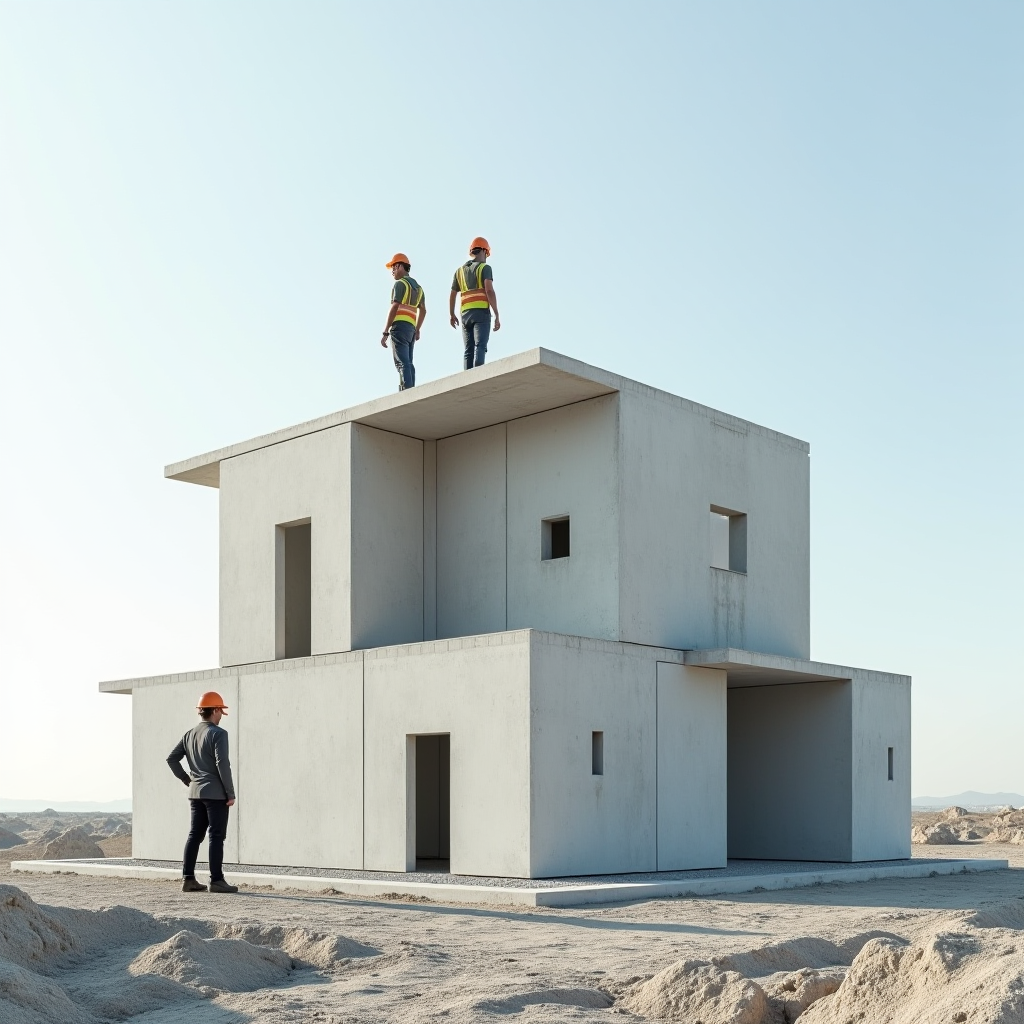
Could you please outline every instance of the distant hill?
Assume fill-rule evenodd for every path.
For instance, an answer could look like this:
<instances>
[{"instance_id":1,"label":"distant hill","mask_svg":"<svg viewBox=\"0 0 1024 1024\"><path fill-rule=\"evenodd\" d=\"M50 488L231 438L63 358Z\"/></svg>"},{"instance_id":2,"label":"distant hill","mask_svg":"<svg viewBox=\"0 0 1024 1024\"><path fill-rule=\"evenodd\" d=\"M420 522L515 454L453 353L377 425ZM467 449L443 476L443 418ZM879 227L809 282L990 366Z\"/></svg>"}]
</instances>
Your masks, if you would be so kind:
<instances>
[{"instance_id":1,"label":"distant hill","mask_svg":"<svg viewBox=\"0 0 1024 1024\"><path fill-rule=\"evenodd\" d=\"M33 812L40 812L51 808L58 811L73 812L132 812L132 800L128 799L101 802L89 801L20 800L16 799L7 799L0 797L0 812L12 813Z\"/></svg>"},{"instance_id":2,"label":"distant hill","mask_svg":"<svg viewBox=\"0 0 1024 1024\"><path fill-rule=\"evenodd\" d=\"M955 805L967 808L978 807L991 807L1011 805L1018 808L1024 806L1024 794L1000 792L994 793L985 793L974 791L966 791L955 795L940 797L921 796L912 798L912 806L916 808L935 808L940 809Z\"/></svg>"}]
</instances>

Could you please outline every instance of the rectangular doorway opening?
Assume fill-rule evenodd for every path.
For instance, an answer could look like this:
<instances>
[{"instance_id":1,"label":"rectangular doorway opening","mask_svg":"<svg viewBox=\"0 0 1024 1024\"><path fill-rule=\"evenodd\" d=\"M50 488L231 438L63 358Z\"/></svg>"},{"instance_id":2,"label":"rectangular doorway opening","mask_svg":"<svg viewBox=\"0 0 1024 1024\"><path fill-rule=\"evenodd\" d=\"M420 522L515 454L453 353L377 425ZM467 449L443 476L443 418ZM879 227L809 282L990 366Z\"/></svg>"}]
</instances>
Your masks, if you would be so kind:
<instances>
[{"instance_id":1,"label":"rectangular doorway opening","mask_svg":"<svg viewBox=\"0 0 1024 1024\"><path fill-rule=\"evenodd\" d=\"M450 734L416 735L415 742L415 810L416 870L448 872L450 865Z\"/></svg>"},{"instance_id":2,"label":"rectangular doorway opening","mask_svg":"<svg viewBox=\"0 0 1024 1024\"><path fill-rule=\"evenodd\" d=\"M278 525L275 530L275 590L276 604L275 623L276 631L275 658L292 658L305 657L311 655L311 522L307 519L293 523Z\"/></svg>"}]
</instances>

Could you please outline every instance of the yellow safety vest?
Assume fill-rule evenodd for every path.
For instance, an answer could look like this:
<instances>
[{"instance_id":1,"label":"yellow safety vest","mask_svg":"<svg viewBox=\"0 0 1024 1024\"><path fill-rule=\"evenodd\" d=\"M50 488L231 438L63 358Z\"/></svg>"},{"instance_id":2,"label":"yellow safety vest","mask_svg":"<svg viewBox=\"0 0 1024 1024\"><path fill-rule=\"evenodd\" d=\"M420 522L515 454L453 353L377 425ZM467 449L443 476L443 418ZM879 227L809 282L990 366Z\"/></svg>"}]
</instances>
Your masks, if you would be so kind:
<instances>
[{"instance_id":1,"label":"yellow safety vest","mask_svg":"<svg viewBox=\"0 0 1024 1024\"><path fill-rule=\"evenodd\" d=\"M393 322L404 321L416 326L417 322L417 308L421 305L423 297L423 289L412 285L407 278L401 278L398 283L404 284L406 289L403 301L399 302L399 307Z\"/></svg>"},{"instance_id":2,"label":"yellow safety vest","mask_svg":"<svg viewBox=\"0 0 1024 1024\"><path fill-rule=\"evenodd\" d=\"M461 311L472 309L489 309L490 305L483 286L483 271L487 264L479 264L471 278L465 266L460 266L456 272L456 278L460 286L461 300Z\"/></svg>"}]
</instances>

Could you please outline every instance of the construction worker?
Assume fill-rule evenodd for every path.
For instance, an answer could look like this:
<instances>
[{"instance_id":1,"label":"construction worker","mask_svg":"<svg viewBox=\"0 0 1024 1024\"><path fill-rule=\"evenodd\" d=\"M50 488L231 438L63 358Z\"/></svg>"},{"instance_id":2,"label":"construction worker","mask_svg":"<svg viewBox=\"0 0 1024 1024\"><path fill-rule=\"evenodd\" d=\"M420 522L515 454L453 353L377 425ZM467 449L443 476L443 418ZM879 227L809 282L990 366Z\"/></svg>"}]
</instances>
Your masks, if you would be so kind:
<instances>
[{"instance_id":1,"label":"construction worker","mask_svg":"<svg viewBox=\"0 0 1024 1024\"><path fill-rule=\"evenodd\" d=\"M216 893L236 893L239 887L227 884L223 872L223 854L230 807L235 804L235 795L228 753L228 733L218 725L227 711L225 702L219 693L210 690L199 698L197 709L202 721L188 731L167 758L167 762L175 776L188 786L191 809L191 826L184 850L182 892L196 892L208 890L195 878L195 867L200 846L208 831L209 837L208 861L211 879L208 891ZM182 758L187 759L189 769L187 773L180 767Z\"/></svg>"},{"instance_id":2,"label":"construction worker","mask_svg":"<svg viewBox=\"0 0 1024 1024\"><path fill-rule=\"evenodd\" d=\"M494 330L499 331L501 325L493 282L492 268L486 262L490 254L490 245L484 237L475 237L469 247L470 260L456 270L453 279L449 305L450 323L453 328L458 327L460 322L455 313L455 296L461 292L461 322L464 345L464 369L484 365L491 326L491 309L494 314Z\"/></svg>"},{"instance_id":3,"label":"construction worker","mask_svg":"<svg viewBox=\"0 0 1024 1024\"><path fill-rule=\"evenodd\" d=\"M385 266L390 269L395 282L391 296L392 300L380 345L387 349L389 335L391 340L394 361L399 377L399 392L415 386L415 371L413 363L413 348L415 341L419 340L422 326L427 312L423 290L409 274L411 266L408 256L397 252Z\"/></svg>"}]
</instances>

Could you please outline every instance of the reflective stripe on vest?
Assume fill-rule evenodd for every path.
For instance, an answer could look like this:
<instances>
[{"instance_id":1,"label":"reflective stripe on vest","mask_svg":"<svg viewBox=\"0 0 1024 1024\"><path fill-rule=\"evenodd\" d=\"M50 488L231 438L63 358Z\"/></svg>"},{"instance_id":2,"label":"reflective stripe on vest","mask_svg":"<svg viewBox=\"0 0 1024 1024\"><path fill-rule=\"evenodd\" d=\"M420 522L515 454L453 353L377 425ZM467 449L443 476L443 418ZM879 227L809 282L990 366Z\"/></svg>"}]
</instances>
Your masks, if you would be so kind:
<instances>
[{"instance_id":1,"label":"reflective stripe on vest","mask_svg":"<svg viewBox=\"0 0 1024 1024\"><path fill-rule=\"evenodd\" d=\"M460 286L461 298L461 311L472 309L489 309L490 305L483 286L483 270L486 264L479 264L476 269L473 288L467 274L467 269L464 265L459 268L456 274Z\"/></svg>"},{"instance_id":2,"label":"reflective stripe on vest","mask_svg":"<svg viewBox=\"0 0 1024 1024\"><path fill-rule=\"evenodd\" d=\"M413 289L409 282L403 278L399 281L406 286L405 301L399 303L398 310L394 318L395 322L401 321L410 323L415 326L417 322L417 309L422 302L423 292L421 288Z\"/></svg>"}]
</instances>

